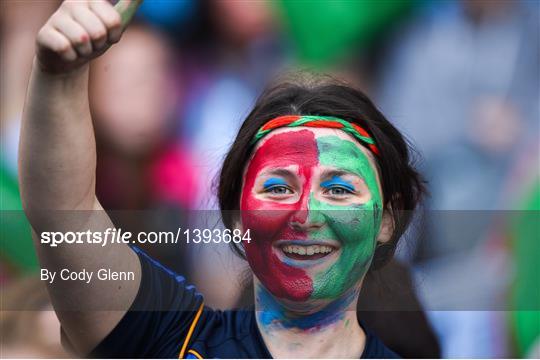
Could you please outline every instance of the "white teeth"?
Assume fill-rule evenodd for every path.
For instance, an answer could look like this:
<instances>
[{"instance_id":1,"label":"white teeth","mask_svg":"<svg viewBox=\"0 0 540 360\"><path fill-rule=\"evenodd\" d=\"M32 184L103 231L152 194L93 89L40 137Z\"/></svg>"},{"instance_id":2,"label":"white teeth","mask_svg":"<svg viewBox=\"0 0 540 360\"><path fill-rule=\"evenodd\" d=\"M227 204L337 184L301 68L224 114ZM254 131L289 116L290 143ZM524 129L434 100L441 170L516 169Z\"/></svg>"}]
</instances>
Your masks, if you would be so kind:
<instances>
[{"instance_id":1,"label":"white teeth","mask_svg":"<svg viewBox=\"0 0 540 360\"><path fill-rule=\"evenodd\" d=\"M321 245L311 245L307 246L299 245L286 245L281 248L286 253L294 253L300 255L305 255L310 256L314 254L319 254L317 253L326 254L332 252L333 248L329 246Z\"/></svg>"}]
</instances>

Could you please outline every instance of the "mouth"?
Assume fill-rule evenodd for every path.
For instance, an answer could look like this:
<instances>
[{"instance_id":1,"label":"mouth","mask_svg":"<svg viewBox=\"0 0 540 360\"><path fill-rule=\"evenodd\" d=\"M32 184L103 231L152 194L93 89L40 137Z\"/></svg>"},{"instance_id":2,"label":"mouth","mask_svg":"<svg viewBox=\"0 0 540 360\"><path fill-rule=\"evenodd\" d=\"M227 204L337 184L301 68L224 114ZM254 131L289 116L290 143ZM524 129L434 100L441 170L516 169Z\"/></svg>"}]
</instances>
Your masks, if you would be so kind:
<instances>
[{"instance_id":1,"label":"mouth","mask_svg":"<svg viewBox=\"0 0 540 360\"><path fill-rule=\"evenodd\" d=\"M303 240L294 240L292 241L277 241L276 246L282 255L286 258L298 261L306 261L317 260L329 257L333 255L337 252L338 248L337 244L325 243L315 243L311 241Z\"/></svg>"}]
</instances>

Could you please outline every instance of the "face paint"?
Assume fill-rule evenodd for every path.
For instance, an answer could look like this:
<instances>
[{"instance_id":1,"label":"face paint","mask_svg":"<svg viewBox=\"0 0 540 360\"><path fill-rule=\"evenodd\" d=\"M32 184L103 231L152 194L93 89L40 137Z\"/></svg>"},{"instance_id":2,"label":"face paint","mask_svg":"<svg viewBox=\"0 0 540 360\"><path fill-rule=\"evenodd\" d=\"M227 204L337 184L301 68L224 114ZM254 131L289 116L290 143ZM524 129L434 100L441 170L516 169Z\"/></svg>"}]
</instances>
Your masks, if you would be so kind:
<instances>
[{"instance_id":1,"label":"face paint","mask_svg":"<svg viewBox=\"0 0 540 360\"><path fill-rule=\"evenodd\" d=\"M296 301L324 299L334 300L353 288L366 273L375 249L376 237L380 225L382 204L375 172L367 157L353 141L334 135L320 136L323 129L281 132L269 137L256 151L246 171L241 201L243 227L251 230L253 241L245 245L246 255L253 271L264 287L275 297ZM287 170L293 173L299 184L293 201L272 200L256 192L255 185L262 174L273 169ZM333 241L339 244L339 248L335 253L313 261L295 260L282 256L276 242L280 240L293 240L299 243L307 241ZM331 169L355 175L364 182L370 193L366 201L342 202L340 196L359 190L348 176L334 175L324 180L317 178L323 169ZM263 189L270 189L274 186L290 186L288 180L278 177L269 177L261 184ZM295 222L302 224L307 222L311 224L323 224L312 229L300 229L290 225ZM328 192L333 196L327 197Z\"/></svg>"},{"instance_id":2,"label":"face paint","mask_svg":"<svg viewBox=\"0 0 540 360\"><path fill-rule=\"evenodd\" d=\"M246 172L241 201L242 219L243 228L251 230L252 241L245 245L246 256L253 271L261 282L274 296L299 301L303 301L308 299L313 289L312 280L302 269L293 267L282 262L277 256L272 246L273 241L280 239L306 239L306 234L296 232L288 226L292 213L298 210L301 203L307 206L309 193L303 195L297 204L286 204L258 199L253 192L257 175L265 168L286 168L304 163L306 165L298 168L299 176L309 183L311 178L311 170L318 162L317 154L318 152L313 132L305 130L294 132L285 132L268 138L256 152L250 163Z\"/></svg>"},{"instance_id":3,"label":"face paint","mask_svg":"<svg viewBox=\"0 0 540 360\"><path fill-rule=\"evenodd\" d=\"M334 136L317 137L320 165L334 166L352 173L358 174L364 181L371 195L370 200L362 204L344 205L335 205L319 200L312 196L309 204L310 216L322 218L323 219L311 219L311 221L323 221L328 225L311 234L310 238L314 239L335 238L341 242L341 253L337 261L327 269L316 274L313 281L314 287L311 299L332 299L338 296L353 286L364 276L368 269L375 250L377 233L380 227L382 203L375 172L366 155L353 142Z\"/></svg>"},{"instance_id":4,"label":"face paint","mask_svg":"<svg viewBox=\"0 0 540 360\"><path fill-rule=\"evenodd\" d=\"M290 329L294 328L306 331L316 331L322 328L335 323L340 320L345 316L345 310L358 294L354 289L349 291L337 301L332 302L315 312L303 316L299 316L286 308L272 296L266 288L262 287L257 287L256 294L256 301L258 305L257 316L264 330L269 332L273 327Z\"/></svg>"}]
</instances>

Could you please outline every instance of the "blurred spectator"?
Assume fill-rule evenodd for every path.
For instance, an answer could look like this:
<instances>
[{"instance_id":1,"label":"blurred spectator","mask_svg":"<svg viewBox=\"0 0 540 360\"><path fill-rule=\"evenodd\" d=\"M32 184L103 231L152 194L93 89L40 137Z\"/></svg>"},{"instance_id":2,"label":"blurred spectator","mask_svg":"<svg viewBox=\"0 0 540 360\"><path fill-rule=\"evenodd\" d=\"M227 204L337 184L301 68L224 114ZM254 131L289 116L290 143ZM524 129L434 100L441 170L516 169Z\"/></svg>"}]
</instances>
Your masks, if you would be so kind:
<instances>
[{"instance_id":1,"label":"blurred spectator","mask_svg":"<svg viewBox=\"0 0 540 360\"><path fill-rule=\"evenodd\" d=\"M0 86L0 132L1 136L0 147L1 156L5 162L6 169L16 175L18 142L21 116L31 67L34 54L36 33L46 20L54 11L59 3L59 0L44 0L39 2L21 1L0 1L0 73L1 77Z\"/></svg>"},{"instance_id":2,"label":"blurred spectator","mask_svg":"<svg viewBox=\"0 0 540 360\"><path fill-rule=\"evenodd\" d=\"M157 32L141 25L136 25L129 28L124 35L121 43L111 49L92 64L91 87L92 114L97 127L98 139L98 195L104 206L109 209L145 209L159 202L168 202L172 205L189 208L198 189L194 165L191 156L172 134L176 125L176 113L180 98L180 89L177 87L183 83L176 78L172 65L172 53L165 39ZM176 165L176 173L169 170Z\"/></svg>"},{"instance_id":3,"label":"blurred spectator","mask_svg":"<svg viewBox=\"0 0 540 360\"><path fill-rule=\"evenodd\" d=\"M433 3L397 35L386 57L380 94L383 111L419 146L425 158L424 171L430 182L431 200L429 206L430 231L419 245L416 261L430 260L422 265L422 272L433 280L422 284L425 304L429 309L448 310L449 303L458 304L457 309L477 311L448 312L444 311L431 313L439 333L444 357L504 357L508 350L502 337L504 323L498 313L486 311L496 306L501 289L506 287L507 276L498 277L505 265L504 255L489 253L483 243L490 239L489 232L496 219L488 210L509 208L501 195L508 174L522 145L539 132L538 78L530 74L539 74L539 2L486 0L482 1L464 0L452 2Z\"/></svg>"},{"instance_id":4,"label":"blurred spectator","mask_svg":"<svg viewBox=\"0 0 540 360\"><path fill-rule=\"evenodd\" d=\"M204 186L198 208L205 209L217 209L213 192L212 181L220 167L222 159L242 122L259 92L273 76L279 72L286 59L286 55L282 39L277 31L276 19L270 2L242 2L213 0L208 2L207 15L209 19L210 34L204 43L200 43L196 49L185 49L185 55L191 59L187 66L188 78L186 83L190 90L186 97L186 103L184 115L185 132L194 151L197 155L204 178L202 182Z\"/></svg>"},{"instance_id":5,"label":"blurred spectator","mask_svg":"<svg viewBox=\"0 0 540 360\"><path fill-rule=\"evenodd\" d=\"M167 210L168 220L160 219L155 211L151 217L116 217L112 214L117 226L134 231L140 231L157 226L157 222L169 222L170 227L182 227L185 223L185 211L193 207L199 187L197 169L192 155L176 136L175 131L182 82L174 71L173 53L166 39L159 32L141 24L132 24L124 34L122 42L112 48L103 56L92 63L90 85L91 109L96 128L98 151L97 178L96 191L99 200L106 210ZM187 273L181 254L181 243L172 252L169 244L145 249L176 271Z\"/></svg>"},{"instance_id":6,"label":"blurred spectator","mask_svg":"<svg viewBox=\"0 0 540 360\"><path fill-rule=\"evenodd\" d=\"M496 1L462 1L435 3L399 33L386 57L386 66L383 70L383 79L380 93L383 111L401 128L406 131L419 146L428 159L445 149L467 143L474 147L473 151L491 153L516 151L517 133L527 137L527 131L538 130L538 98L539 92L536 79L530 74L538 74L539 43L538 38L538 2ZM507 142L496 146L499 136L496 132L499 125L511 130ZM499 117L492 119L490 115L501 110L511 115L506 125ZM490 137L496 144L488 145Z\"/></svg>"},{"instance_id":7,"label":"blurred spectator","mask_svg":"<svg viewBox=\"0 0 540 360\"><path fill-rule=\"evenodd\" d=\"M26 90L34 53L35 37L40 27L54 10L58 4L58 0L44 0L39 2L19 1L0 1L0 211L2 211L2 219L0 231L0 238L2 253L0 257L2 272L0 282L9 281L9 277L25 272L35 271L38 267L30 232L30 227L22 211L17 181L17 154L22 111Z\"/></svg>"}]
</instances>

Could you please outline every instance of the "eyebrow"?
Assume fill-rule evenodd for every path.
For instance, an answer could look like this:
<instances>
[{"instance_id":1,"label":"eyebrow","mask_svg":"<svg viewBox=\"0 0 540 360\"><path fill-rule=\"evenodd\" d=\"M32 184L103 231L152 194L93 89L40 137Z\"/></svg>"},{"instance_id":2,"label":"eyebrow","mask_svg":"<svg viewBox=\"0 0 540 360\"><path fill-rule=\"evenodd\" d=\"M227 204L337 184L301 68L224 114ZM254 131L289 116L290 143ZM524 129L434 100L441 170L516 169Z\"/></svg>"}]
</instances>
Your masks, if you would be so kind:
<instances>
[{"instance_id":1,"label":"eyebrow","mask_svg":"<svg viewBox=\"0 0 540 360\"><path fill-rule=\"evenodd\" d=\"M321 174L321 178L327 178L340 177L346 175L360 176L361 175L354 172L344 170L336 169L325 169L327 170L323 170Z\"/></svg>"},{"instance_id":2,"label":"eyebrow","mask_svg":"<svg viewBox=\"0 0 540 360\"><path fill-rule=\"evenodd\" d=\"M287 169L277 168L278 169L273 169L265 170L259 174L262 175L267 175L280 176L286 178L290 178L291 176L295 176L295 172L292 171Z\"/></svg>"}]
</instances>

